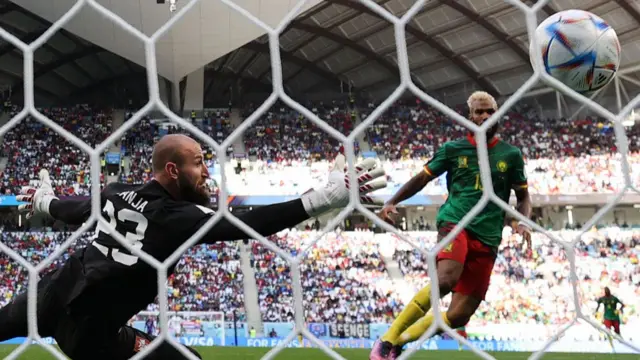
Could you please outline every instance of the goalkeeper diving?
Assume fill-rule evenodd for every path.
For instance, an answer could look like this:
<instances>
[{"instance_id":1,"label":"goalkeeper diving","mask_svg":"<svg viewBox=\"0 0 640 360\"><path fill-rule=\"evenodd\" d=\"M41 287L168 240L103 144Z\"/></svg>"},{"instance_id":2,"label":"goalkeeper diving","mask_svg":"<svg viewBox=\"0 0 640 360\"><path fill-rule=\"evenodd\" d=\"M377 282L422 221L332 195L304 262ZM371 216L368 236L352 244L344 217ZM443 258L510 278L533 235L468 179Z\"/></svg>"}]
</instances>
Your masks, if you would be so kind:
<instances>
[{"instance_id":1,"label":"goalkeeper diving","mask_svg":"<svg viewBox=\"0 0 640 360\"><path fill-rule=\"evenodd\" d=\"M156 338L126 324L129 319L152 303L159 293L156 268L139 258L135 250L140 250L162 262L168 259L207 224L215 213L210 207L211 193L207 184L209 172L199 143L184 135L173 134L162 137L154 147L152 157L154 179L138 186L110 182L101 193L102 216L110 227L98 223L95 239L85 247L78 249L58 268L42 277L37 286L37 327L40 337L53 337L60 348L70 359L115 360L129 359L147 347ZM266 206L238 215L238 219L263 236L270 235L332 210L342 208L349 203L349 182L345 174L345 156L339 153L325 186L305 192L299 199ZM68 224L79 225L87 221L91 213L91 200L77 199L58 199L54 193L48 173L44 168L40 173L40 185L36 188L25 188L17 200L26 202L19 207L28 216L45 215ZM28 320L28 293L22 292L0 311L0 342L30 335ZM350 185L357 186L362 204L374 205L378 202L369 193L387 186L383 168L377 168L374 159L367 159L356 166L357 182ZM207 244L245 239L251 236L223 217L201 236L199 243ZM147 353L146 359L169 360L201 358L195 348L176 348L164 342ZM117 241L114 231L119 233L129 243L128 247ZM177 260L168 265L167 277L174 273Z\"/></svg>"},{"instance_id":2,"label":"goalkeeper diving","mask_svg":"<svg viewBox=\"0 0 640 360\"><path fill-rule=\"evenodd\" d=\"M447 245L436 257L439 292L441 297L453 292L451 303L447 311L442 313L442 321L453 329L465 326L484 299L490 283L490 278L501 240L506 214L498 205L491 202ZM470 210L476 205L482 196L483 192L475 138L471 133L464 138L447 142L440 147L421 172L410 180L386 203L379 216L388 223L394 224L393 214L397 214L396 205L418 193L427 183L445 173L449 196L437 214L438 242L448 235ZM516 210L529 219L531 214L531 200L528 190L523 157L520 150L496 137L498 128L497 123L486 132L489 159L493 188L496 195L508 203L512 188L517 198ZM433 314L429 312L432 304L430 283L418 292L397 317L388 330L375 344L370 355L370 360L396 359L401 353L405 345L419 339L434 322ZM497 111L497 103L491 95L485 92L475 92L468 98L469 118L477 125L481 125ZM531 236L529 226L520 222L516 230L530 247Z\"/></svg>"}]
</instances>

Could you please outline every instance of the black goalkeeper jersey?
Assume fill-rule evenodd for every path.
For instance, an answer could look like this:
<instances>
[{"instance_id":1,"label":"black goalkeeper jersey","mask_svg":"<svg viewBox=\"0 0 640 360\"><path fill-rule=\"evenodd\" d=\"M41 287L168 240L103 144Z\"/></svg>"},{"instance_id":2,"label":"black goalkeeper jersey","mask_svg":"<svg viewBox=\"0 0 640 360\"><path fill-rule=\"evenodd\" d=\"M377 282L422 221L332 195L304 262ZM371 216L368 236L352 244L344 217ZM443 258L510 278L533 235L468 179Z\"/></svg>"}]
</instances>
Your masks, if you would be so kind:
<instances>
[{"instance_id":1,"label":"black goalkeeper jersey","mask_svg":"<svg viewBox=\"0 0 640 360\"><path fill-rule=\"evenodd\" d=\"M116 324L123 324L139 311L143 310L156 298L158 290L158 276L155 268L130 252L111 236L109 229L98 224L96 230L97 238L85 248L75 253L53 277L58 295L71 313L83 318L96 318ZM214 211L206 207L183 201L176 201L156 180L143 185L109 184L101 193L102 216L134 247L138 248L161 262L169 257L212 217ZM262 235L268 235L292 226L309 218L298 198L289 202L267 206L244 214L238 217ZM54 218L73 224L80 224L90 216L90 200L58 200L51 203L50 213ZM249 237L225 219L222 219L201 238L200 243L209 243L228 240L236 240ZM175 262L167 269L167 277L174 272Z\"/></svg>"}]
</instances>

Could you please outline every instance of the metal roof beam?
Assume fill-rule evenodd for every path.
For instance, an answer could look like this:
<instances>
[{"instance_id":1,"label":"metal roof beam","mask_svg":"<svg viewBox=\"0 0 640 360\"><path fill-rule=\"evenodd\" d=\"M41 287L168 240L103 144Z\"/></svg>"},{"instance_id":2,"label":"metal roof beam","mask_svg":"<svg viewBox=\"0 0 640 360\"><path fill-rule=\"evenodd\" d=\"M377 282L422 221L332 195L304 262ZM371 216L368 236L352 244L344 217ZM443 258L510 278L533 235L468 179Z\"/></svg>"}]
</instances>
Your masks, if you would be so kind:
<instances>
[{"instance_id":1,"label":"metal roof beam","mask_svg":"<svg viewBox=\"0 0 640 360\"><path fill-rule=\"evenodd\" d=\"M6 30L18 34L23 34L20 36L24 36L28 33L23 30L17 28L3 21L1 26ZM83 68L74 62L70 64L76 69L76 71L80 73L91 81L95 81L95 78L90 74ZM64 53L63 53L48 43L43 43L42 47L59 57L64 56ZM8 6L13 12L14 8L10 6ZM79 46L83 48L87 46Z\"/></svg>"},{"instance_id":2,"label":"metal roof beam","mask_svg":"<svg viewBox=\"0 0 640 360\"><path fill-rule=\"evenodd\" d=\"M39 29L17 37L24 43L29 44L35 40L43 33L47 30L45 29ZM6 44L0 47L0 57L4 56L15 50L22 52L11 43L7 42Z\"/></svg>"},{"instance_id":3,"label":"metal roof beam","mask_svg":"<svg viewBox=\"0 0 640 360\"><path fill-rule=\"evenodd\" d=\"M315 34L333 41L346 47L350 48L364 56L367 60L376 62L391 73L399 76L399 72L397 66L389 61L378 56L376 52L354 41L339 35L338 35L327 29L307 24L295 24L291 27Z\"/></svg>"},{"instance_id":4,"label":"metal roof beam","mask_svg":"<svg viewBox=\"0 0 640 360\"><path fill-rule=\"evenodd\" d=\"M341 26L346 23L361 15L361 13L355 10L352 14L346 17L335 24L330 24L331 28L335 28ZM303 47L314 41L322 35L313 32L313 36L306 41L302 41L298 46L291 50L292 54L296 52ZM344 46L342 46L337 49L321 56L320 58L315 60L316 62L321 61L328 58L344 48ZM300 74L303 70L305 69L301 68L283 80L285 84ZM294 25L302 22L303 19L298 19L291 23ZM392 0L384 0L378 3L381 6ZM325 8L333 4L328 0L328 4ZM288 27L291 28L291 25Z\"/></svg>"},{"instance_id":5,"label":"metal roof beam","mask_svg":"<svg viewBox=\"0 0 640 360\"><path fill-rule=\"evenodd\" d=\"M34 20L39 22L47 27L47 29L52 26L51 22L31 12L12 2L7 6L11 6L13 10L18 12ZM79 37L63 28L61 28L56 32L64 36L73 42L79 47L86 47L86 45L79 40ZM113 74L113 71L98 57L96 57L97 61L106 72ZM49 46L50 50L51 50L61 56L63 53L51 46ZM95 77L88 77L94 81L95 81ZM85 76L89 73L83 72ZM46 46L46 44L42 46Z\"/></svg>"},{"instance_id":6,"label":"metal roof beam","mask_svg":"<svg viewBox=\"0 0 640 360\"><path fill-rule=\"evenodd\" d=\"M431 36L425 33L411 24L407 24L405 32L412 35L440 53L447 58L483 89L497 96L499 93L496 87L488 80L481 78L481 75L469 64L459 56L445 46L441 44ZM373 11L366 6L360 3L347 0L330 0L336 3L339 3L365 13L367 13L373 16L380 17L377 13Z\"/></svg>"},{"instance_id":7,"label":"metal roof beam","mask_svg":"<svg viewBox=\"0 0 640 360\"><path fill-rule=\"evenodd\" d=\"M527 51L526 51L514 41L514 39L490 22L483 16L454 0L448 1L439 0L440 3L446 5L464 15L465 17L483 27L513 51L519 57L525 62L529 62L529 56Z\"/></svg>"},{"instance_id":8,"label":"metal roof beam","mask_svg":"<svg viewBox=\"0 0 640 360\"><path fill-rule=\"evenodd\" d=\"M34 83L34 92L37 93L50 100L55 100L51 102L62 102L62 98L57 94L51 91L44 88L40 85ZM0 67L0 73L17 81L23 81L23 78L20 76L5 70ZM12 92L12 98L18 95ZM17 97L21 99L24 97Z\"/></svg>"},{"instance_id":9,"label":"metal roof beam","mask_svg":"<svg viewBox=\"0 0 640 360\"><path fill-rule=\"evenodd\" d=\"M231 81L240 80L249 84L253 87L255 87L269 93L272 92L272 85L259 81L255 78L251 77L242 76L238 74L229 72L225 73L217 72L213 69L207 69L205 72L206 76L211 78L213 83L217 80Z\"/></svg>"},{"instance_id":10,"label":"metal roof beam","mask_svg":"<svg viewBox=\"0 0 640 360\"><path fill-rule=\"evenodd\" d=\"M627 12L636 22L640 24L640 11L631 4L636 2L637 1L629 0L614 0L617 4Z\"/></svg>"},{"instance_id":11,"label":"metal roof beam","mask_svg":"<svg viewBox=\"0 0 640 360\"><path fill-rule=\"evenodd\" d=\"M315 63L305 59L300 58L289 52L283 49L280 49L280 53L282 60L290 62L299 66L305 68L319 76L319 77L325 81L335 80L339 81L340 80L337 75L327 70L323 69ZM267 54L271 55L270 54L269 43L262 44L262 43L251 42L247 44L246 43L245 48L254 51Z\"/></svg>"},{"instance_id":12,"label":"metal roof beam","mask_svg":"<svg viewBox=\"0 0 640 360\"><path fill-rule=\"evenodd\" d=\"M231 58L232 52L230 52L223 56L223 57L215 70L214 70L209 74L214 74L221 73L222 70L230 59ZM212 77L204 92L202 96L206 99L207 95L215 81ZM207 69L205 69L205 76L207 73Z\"/></svg>"},{"instance_id":13,"label":"metal roof beam","mask_svg":"<svg viewBox=\"0 0 640 360\"><path fill-rule=\"evenodd\" d=\"M34 73L34 80L47 74L52 73L64 79L63 77L54 72L54 71L60 67L95 53L97 52L106 51L102 49L97 47L88 47L80 51L67 54L55 60L43 65L37 69ZM22 93L24 83L21 81L16 83L12 84L18 94ZM78 88L78 85L72 84L74 88ZM66 80L66 82L71 83Z\"/></svg>"},{"instance_id":14,"label":"metal roof beam","mask_svg":"<svg viewBox=\"0 0 640 360\"><path fill-rule=\"evenodd\" d=\"M106 86L123 79L132 78L137 75L143 74L146 80L146 71L144 68L140 68L135 71L130 73L128 72L113 76L107 77L83 87L79 88L71 93L65 96L69 99L73 99L74 97L78 97L79 95L88 94L100 89L104 88Z\"/></svg>"}]
</instances>

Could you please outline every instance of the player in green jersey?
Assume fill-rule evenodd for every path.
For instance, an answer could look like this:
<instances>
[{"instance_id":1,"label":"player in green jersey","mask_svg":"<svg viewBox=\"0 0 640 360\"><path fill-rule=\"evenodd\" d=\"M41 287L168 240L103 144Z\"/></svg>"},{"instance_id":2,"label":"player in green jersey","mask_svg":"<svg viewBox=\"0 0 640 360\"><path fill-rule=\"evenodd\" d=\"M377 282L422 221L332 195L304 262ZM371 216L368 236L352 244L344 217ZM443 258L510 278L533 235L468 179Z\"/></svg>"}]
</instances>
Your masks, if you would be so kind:
<instances>
[{"instance_id":1,"label":"player in green jersey","mask_svg":"<svg viewBox=\"0 0 640 360\"><path fill-rule=\"evenodd\" d=\"M624 310L624 305L616 296L612 295L610 290L607 286L604 289L605 294L597 300L598 306L597 304L596 313L598 313L601 303L604 308L604 325L608 330L613 329L616 334L621 335L620 328L620 318L619 314ZM622 305L618 310L618 304Z\"/></svg>"},{"instance_id":2,"label":"player in green jersey","mask_svg":"<svg viewBox=\"0 0 640 360\"><path fill-rule=\"evenodd\" d=\"M440 296L453 292L451 303L446 313L442 314L444 323L453 328L463 327L467 323L485 297L504 226L505 212L494 203L490 203L437 255L437 272ZM443 239L478 202L483 193L475 138L470 134L464 138L443 144L436 152L434 156L424 167L424 171L415 176L400 189L385 206L379 215L384 220L394 225L392 214L397 214L395 206L419 192L430 181L446 173L449 196L437 214L438 240ZM517 199L516 210L529 219L531 212L531 200L528 190L523 158L520 150L496 137L498 123L487 131L487 141L493 188L496 195L507 203L513 188ZM370 360L395 359L401 352L404 345L418 339L434 323L433 315L428 311L431 307L430 284L414 296L381 339L376 342L370 355ZM491 95L485 92L475 92L468 98L469 118L476 124L481 126L497 109L497 103ZM530 228L520 222L516 230L530 246Z\"/></svg>"}]
</instances>

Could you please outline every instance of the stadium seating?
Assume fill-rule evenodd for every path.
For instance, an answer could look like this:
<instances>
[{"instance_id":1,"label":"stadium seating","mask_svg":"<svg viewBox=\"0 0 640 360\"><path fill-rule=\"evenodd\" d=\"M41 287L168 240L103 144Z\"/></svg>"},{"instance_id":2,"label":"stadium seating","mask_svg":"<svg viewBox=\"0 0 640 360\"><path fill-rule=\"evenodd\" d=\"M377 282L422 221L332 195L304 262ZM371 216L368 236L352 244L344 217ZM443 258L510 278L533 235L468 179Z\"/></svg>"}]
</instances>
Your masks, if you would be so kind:
<instances>
[{"instance_id":1,"label":"stadium seating","mask_svg":"<svg viewBox=\"0 0 640 360\"><path fill-rule=\"evenodd\" d=\"M301 266L305 315L307 322L389 322L408 300L407 296L426 283L426 263L421 253L389 235L361 231L329 234L309 249ZM522 107L508 113L501 123L501 137L522 149L525 156L531 192L535 194L584 194L617 192L624 186L621 157L616 154L613 130L603 122L588 118L570 123L561 119L538 119L530 109ZM246 151L257 159L237 172L230 168L226 171L230 193L238 195L297 195L324 182L332 163L328 160L340 150L340 143L279 102L243 135ZM527 322L561 324L571 319L573 307L572 293L568 278L569 264L564 251L540 234L534 234L534 250L523 249L517 236L507 230L495 268L487 305L482 305L474 321L480 323ZM464 135L465 130L424 105L400 103L391 107L366 133L366 141L380 156L379 163L388 172L389 187L379 192L390 194L421 169L434 150L444 142ZM58 195L87 195L90 185L88 156L36 121L27 119L5 135L1 149L8 162L2 174L4 194L17 194L19 188L34 181L40 168L50 168ZM228 314L234 311L244 320L244 295L238 248L235 244L193 247L178 262L175 275L168 281L170 310L222 311ZM594 300L607 284L623 299L640 299L640 232L605 229L583 235L577 251L578 290L585 313L595 308ZM256 278L260 309L264 321L291 321L293 317L291 275L285 261L255 241L251 243L251 258ZM122 182L141 184L151 178L151 152L153 143L163 134L181 131L174 127L145 118L125 134L121 142L123 155L129 157L129 165L121 175ZM77 106L72 108L44 109L44 113L90 145L100 142L112 131L110 112ZM69 234L58 232L12 232L17 226L3 220L2 241L33 263L38 263L53 251ZM28 274L5 254L0 254L0 306L25 289ZM316 114L342 133L351 132L357 120L343 103L305 104ZM234 130L227 111L216 110L193 122L196 126L220 142ZM271 240L294 255L306 248L319 232L290 230L272 236ZM632 181L640 187L640 125L626 129L630 147L629 161ZM397 261L404 278L400 283L387 273L385 259L380 253L393 249L387 258ZM408 233L415 242L426 248L434 246L435 232L419 231ZM429 184L421 193L429 195L446 194L446 182L441 178ZM640 306L637 302L629 303L624 316L637 317ZM66 254L89 241L94 234L88 232ZM567 241L579 233L565 231L554 233ZM370 113L372 106L360 106L359 115L362 119ZM214 154L206 148L208 165L215 166ZM63 257L50 266L58 266Z\"/></svg>"},{"instance_id":2,"label":"stadium seating","mask_svg":"<svg viewBox=\"0 0 640 360\"><path fill-rule=\"evenodd\" d=\"M617 151L614 131L609 122L590 117L572 120L551 118L545 119L538 118L538 113L525 106L517 106L507 112L500 124L499 134L502 139L520 148L527 159L574 157L607 154ZM391 160L403 158L429 158L438 146L444 142L464 136L467 132L466 128L454 121L450 120L437 111L423 104L409 104L405 102L399 102L383 113L367 131L367 138L373 150ZM627 129L627 134L630 152L638 152L640 148L640 124L636 123L633 127ZM367 107L360 107L360 117L366 117L373 108L373 104ZM468 110L463 107L457 107L457 112L466 118Z\"/></svg>"},{"instance_id":3,"label":"stadium seating","mask_svg":"<svg viewBox=\"0 0 640 360\"><path fill-rule=\"evenodd\" d=\"M526 158L526 167L532 194L557 194L610 193L620 190L624 184L620 156L612 152L615 148L614 135L611 126L590 118L569 123L564 120L536 118L535 113L525 106L509 112L501 123L501 137L521 148ZM332 158L341 148L336 140L289 108L278 103L244 133L246 151L257 159L237 172L231 163L225 165L230 193L236 195L297 195L325 181ZM387 170L389 185L377 194L390 194L421 169L424 163L442 142L463 136L466 130L461 126L448 120L432 109L421 104L410 104L399 102L383 114L365 134L372 150L380 155L380 164ZM2 176L5 193L16 194L20 188L36 178L37 170L42 166L52 167L57 193L65 195L88 195L88 158L80 151L36 121L30 120L21 123L6 135L1 149L8 162ZM164 133L184 132L175 126L160 123L145 118L126 133L121 142L123 155L130 158L129 164L121 174L120 180L127 183L142 183L151 178L150 154L154 141ZM109 112L96 112L85 105L66 109L44 109L43 112L92 145L104 139L111 129ZM342 133L349 133L357 121L344 103L306 104L316 114ZM233 130L227 110L205 111L202 119L197 119L192 123L218 141L225 139ZM640 124L627 129L631 178L636 186L640 186ZM441 177L422 190L425 195L446 194L446 182ZM367 117L372 106L359 106L360 117ZM206 148L208 164L216 166L213 152ZM245 116L254 109L250 106L244 109Z\"/></svg>"},{"instance_id":4,"label":"stadium seating","mask_svg":"<svg viewBox=\"0 0 640 360\"><path fill-rule=\"evenodd\" d=\"M26 186L37 177L38 172L42 167L50 170L56 192L61 195L88 195L91 182L89 173L90 165L88 156L74 145L61 136L34 119L27 118L9 131L4 137L2 144L2 156L8 159L6 167L1 175L5 194L18 194L21 186ZM79 105L71 108L51 108L41 109L42 113L91 146L95 145L103 141L112 131L111 111L96 109L83 105ZM18 113L18 109L14 107L10 114L12 117Z\"/></svg>"},{"instance_id":5,"label":"stadium seating","mask_svg":"<svg viewBox=\"0 0 640 360\"><path fill-rule=\"evenodd\" d=\"M377 244L369 233L343 235L334 233L325 236L308 251L301 266L305 319L309 322L382 322L390 320L396 303L391 296L391 282L379 253ZM284 260L254 241L252 254L259 293L260 306L264 321L293 321L293 300L289 268ZM282 232L269 239L294 256L307 247L321 233L291 230Z\"/></svg>"},{"instance_id":6,"label":"stadium seating","mask_svg":"<svg viewBox=\"0 0 640 360\"><path fill-rule=\"evenodd\" d=\"M390 322L415 291L427 283L427 266L422 254L394 236L365 231L326 234L307 251L301 266L305 319L309 322L342 322L375 323ZM574 305L568 276L569 264L564 250L541 234L533 233L533 251L523 250L521 239L506 227L503 236L504 240L497 260L487 300L481 307L472 321L476 325L487 323L527 323L564 324L572 319ZM624 317L637 318L640 314L640 268L637 263L640 252L640 231L606 228L582 234L576 253L578 290L584 313L592 313L604 286L610 286L626 304ZM232 243L201 245L189 249L176 266L176 273L168 281L170 310L201 311L223 311L227 319L235 309L241 322L244 318L244 295L238 245ZM281 258L257 242L251 242L251 260L255 275L261 312L264 322L292 321L294 309L289 268ZM3 232L0 239L33 264L37 264L53 251L68 237L69 233L17 232ZM0 254L0 305L4 305L16 294L26 290L28 273L5 254ZM295 257L321 234L315 231L286 230L270 237L272 241ZM435 244L436 232L408 232L411 241L428 250ZM397 262L404 278L392 279L387 272L383 254ZM87 233L50 268L57 266L68 253L91 240L93 233ZM580 235L575 230L552 233L565 241ZM151 304L147 310L157 310L157 304ZM443 307L449 305L446 297L441 303Z\"/></svg>"},{"instance_id":7,"label":"stadium seating","mask_svg":"<svg viewBox=\"0 0 640 360\"><path fill-rule=\"evenodd\" d=\"M231 313L236 310L239 320L244 320L244 294L242 284L242 273L239 268L239 255L237 243L221 243L214 245L201 245L190 248L181 258L177 264L175 273L168 280L169 309L175 311L224 311L227 318L232 318ZM0 241L18 253L33 265L37 265L60 246L72 234L63 232L1 232ZM5 305L16 295L26 290L28 282L28 272L5 253L0 253L0 307ZM84 234L60 257L49 266L45 273L59 266L70 254L88 244L95 236L94 232ZM153 311L158 309L157 303L149 306L147 310Z\"/></svg>"},{"instance_id":8,"label":"stadium seating","mask_svg":"<svg viewBox=\"0 0 640 360\"><path fill-rule=\"evenodd\" d=\"M283 161L331 158L337 153L340 147L340 143L313 123L300 114L281 103L277 103L251 126L244 134L245 147L249 155L265 161ZM312 112L339 132L345 134L349 134L354 126L355 119L344 104L336 102L326 103L306 104ZM244 110L244 116L250 115L255 108L251 106Z\"/></svg>"}]
</instances>

